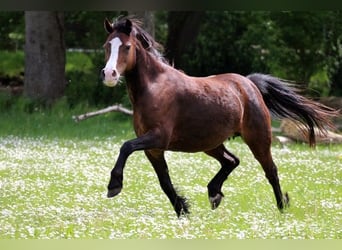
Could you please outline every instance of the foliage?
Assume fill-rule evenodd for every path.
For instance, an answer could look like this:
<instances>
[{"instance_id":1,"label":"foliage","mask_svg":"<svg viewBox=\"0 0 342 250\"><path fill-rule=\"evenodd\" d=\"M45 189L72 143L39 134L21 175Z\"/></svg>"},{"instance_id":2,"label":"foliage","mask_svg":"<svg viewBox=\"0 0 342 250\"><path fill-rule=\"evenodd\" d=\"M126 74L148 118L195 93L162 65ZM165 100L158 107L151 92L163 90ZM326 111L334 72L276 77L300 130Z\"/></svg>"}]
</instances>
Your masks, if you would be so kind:
<instances>
[{"instance_id":1,"label":"foliage","mask_svg":"<svg viewBox=\"0 0 342 250\"><path fill-rule=\"evenodd\" d=\"M66 53L66 71L67 85L65 95L71 108L78 104L83 103L88 103L89 105L98 106L110 105L114 103L121 103L127 106L129 105L126 92L125 84L123 83L119 86L115 88L108 88L103 85L99 76L103 61L104 56L102 52L93 52L89 53L73 52L71 51ZM5 51L0 51L0 57L5 59L0 61L0 75L5 77L14 78L23 74L24 68L24 52L19 50L15 52ZM6 108L10 107L12 103L16 101L16 97L12 98L2 93L2 98L0 98L0 102L6 100Z\"/></svg>"},{"instance_id":2,"label":"foliage","mask_svg":"<svg viewBox=\"0 0 342 250\"><path fill-rule=\"evenodd\" d=\"M168 12L166 11L156 11L155 14L155 38L160 44L165 45L166 43L168 33L168 29L167 18Z\"/></svg>"},{"instance_id":3,"label":"foliage","mask_svg":"<svg viewBox=\"0 0 342 250\"><path fill-rule=\"evenodd\" d=\"M13 52L7 51L0 51L0 59L1 57L0 64L0 75L6 75L12 77L21 75L24 71L24 54L22 50L18 50Z\"/></svg>"},{"instance_id":4,"label":"foliage","mask_svg":"<svg viewBox=\"0 0 342 250\"><path fill-rule=\"evenodd\" d=\"M70 11L65 13L65 28L66 32L65 34L66 44L68 48L98 49L102 48L103 43L106 38L106 32L104 31L103 24L105 18L111 19L117 17L121 13L117 11L91 11L93 12L85 11Z\"/></svg>"},{"instance_id":5,"label":"foliage","mask_svg":"<svg viewBox=\"0 0 342 250\"><path fill-rule=\"evenodd\" d=\"M67 54L67 55L66 72L67 73L74 71L78 71L87 74L91 73L93 66L93 64L91 58L85 53L73 52L75 53L71 52Z\"/></svg>"},{"instance_id":6,"label":"foliage","mask_svg":"<svg viewBox=\"0 0 342 250\"><path fill-rule=\"evenodd\" d=\"M290 62L294 65L290 69L289 73L297 77L298 80L308 81L312 75L327 68L331 69L328 72L330 76L335 73L336 67L341 67L339 60L342 59L341 55L335 54L338 50L342 49L340 40L342 31L341 25L342 19L342 12L326 11L321 12L288 12L272 13L271 16L281 32L279 38L285 42L285 46L293 49ZM331 56L333 52L335 55Z\"/></svg>"},{"instance_id":7,"label":"foliage","mask_svg":"<svg viewBox=\"0 0 342 250\"><path fill-rule=\"evenodd\" d=\"M325 97L329 95L330 83L330 79L329 79L327 67L325 67L311 75L309 82L309 88L311 92L311 96L318 96Z\"/></svg>"},{"instance_id":8,"label":"foliage","mask_svg":"<svg viewBox=\"0 0 342 250\"><path fill-rule=\"evenodd\" d=\"M186 44L181 61L176 63L182 70L191 75L202 76L226 72L234 72L246 75L253 72L262 72L303 83L312 90L310 94L316 96L342 95L342 11L304 11L299 12L285 11L205 11L205 17L201 19L200 30L193 43ZM65 16L65 32L66 48L81 49L82 53L68 52L66 70L68 85L65 93L69 104L72 108L80 103L87 103L91 105L103 106L118 103L129 104L124 83L113 89L104 87L99 78L99 73L104 64L104 57L102 51L102 45L107 35L104 30L102 25L104 18L113 19L127 11L111 11L66 11ZM1 28L0 46L1 50L0 74L14 76L23 72L24 62L23 56L24 36L24 12L0 12ZM167 11L155 11L155 39L165 45L167 40L168 32L168 26L171 21ZM168 51L173 48L164 48Z\"/></svg>"},{"instance_id":9,"label":"foliage","mask_svg":"<svg viewBox=\"0 0 342 250\"><path fill-rule=\"evenodd\" d=\"M304 12L263 12L259 11L249 12L218 12L206 12L206 16L196 41L184 53L181 67L187 72L193 75L207 75L228 72L236 72L244 75L254 72L260 72L272 74L283 78L309 84L311 79L315 81L314 85L318 85L324 95L332 93L331 87L341 88L341 79L335 78L342 66L341 42L342 26L342 12L338 11ZM331 83L333 78L338 81L335 85ZM322 77L317 82L318 74Z\"/></svg>"},{"instance_id":10,"label":"foliage","mask_svg":"<svg viewBox=\"0 0 342 250\"><path fill-rule=\"evenodd\" d=\"M65 95L71 107L76 105L81 102L85 102L91 104L96 105L96 102L94 98L96 92L99 91L99 76L98 72L97 67L94 63L94 59L97 55L88 54L86 53L73 52L67 54L66 74L67 78L67 86L66 90Z\"/></svg>"},{"instance_id":11,"label":"foliage","mask_svg":"<svg viewBox=\"0 0 342 250\"><path fill-rule=\"evenodd\" d=\"M17 50L17 49L21 50L23 49L24 41L24 12L20 11L5 12L1 11L0 12L0 24L1 22L0 31L0 46L1 50Z\"/></svg>"}]
</instances>

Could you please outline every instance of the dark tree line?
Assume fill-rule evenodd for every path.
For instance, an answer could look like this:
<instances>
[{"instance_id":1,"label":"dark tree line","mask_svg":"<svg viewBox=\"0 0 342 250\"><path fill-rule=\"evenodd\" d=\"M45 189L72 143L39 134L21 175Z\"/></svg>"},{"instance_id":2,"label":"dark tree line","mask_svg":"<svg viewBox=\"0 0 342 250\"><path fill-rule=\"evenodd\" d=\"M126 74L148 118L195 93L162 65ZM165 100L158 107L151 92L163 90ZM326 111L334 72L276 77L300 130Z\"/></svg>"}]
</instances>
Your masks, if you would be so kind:
<instances>
[{"instance_id":1,"label":"dark tree line","mask_svg":"<svg viewBox=\"0 0 342 250\"><path fill-rule=\"evenodd\" d=\"M152 12L148 11L134 12L90 12L83 11L79 12L6 12L0 13L0 21L4 24L0 29L1 34L0 45L0 50L11 50L25 48L25 94L34 99L41 99L45 102L52 102L64 95L68 87L65 72L65 50L69 48L80 48L100 51L106 35L103 29L103 18L114 18L120 15L136 15L143 19L145 26L165 48L164 54L175 67L179 68L192 75L201 76L226 72L234 72L246 75L252 72L263 72L304 83L308 87L314 90L311 94L322 95L342 95L342 11L296 12L267 12L255 11L251 12L233 11L171 12L162 11ZM97 76L99 68L103 65L103 54L99 53L92 57L95 66L93 74Z\"/></svg>"},{"instance_id":2,"label":"dark tree line","mask_svg":"<svg viewBox=\"0 0 342 250\"><path fill-rule=\"evenodd\" d=\"M322 11L320 12L206 12L197 37L194 42L187 47L178 65L191 74L204 75L226 72L236 72L244 75L257 71L308 84L309 88L313 89L317 95L342 94L342 77L341 73L342 63L342 11Z\"/></svg>"}]
</instances>

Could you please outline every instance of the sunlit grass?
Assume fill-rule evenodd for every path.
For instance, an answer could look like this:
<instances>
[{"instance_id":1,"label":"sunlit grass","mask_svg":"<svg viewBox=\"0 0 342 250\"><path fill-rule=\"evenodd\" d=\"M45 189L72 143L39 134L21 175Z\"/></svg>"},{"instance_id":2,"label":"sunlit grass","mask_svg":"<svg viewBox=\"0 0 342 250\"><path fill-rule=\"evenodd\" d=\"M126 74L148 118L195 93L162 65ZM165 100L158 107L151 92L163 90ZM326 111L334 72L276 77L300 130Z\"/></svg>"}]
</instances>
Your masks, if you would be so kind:
<instances>
[{"instance_id":1,"label":"sunlit grass","mask_svg":"<svg viewBox=\"0 0 342 250\"><path fill-rule=\"evenodd\" d=\"M278 167L283 190L289 192L292 206L282 215L276 208L274 196L261 168L245 145L239 139L227 142L227 147L240 158L241 164L230 176L223 186L225 197L218 210L211 210L207 197L206 185L217 172L219 167L216 161L203 154L167 153L166 158L169 164L170 175L179 192L187 197L191 205L190 217L178 219L167 198L160 188L156 175L142 152L136 152L128 159L124 174L124 187L121 194L112 199L106 199L106 188L109 178L109 174L117 156L124 137L115 137L87 139L14 136L5 136L0 137L0 238L4 239L13 238L17 239L104 238L173 238L252 239L256 238L307 239L341 239L342 232L342 145L319 146L314 151L305 145L273 146L273 154Z\"/></svg>"}]
</instances>

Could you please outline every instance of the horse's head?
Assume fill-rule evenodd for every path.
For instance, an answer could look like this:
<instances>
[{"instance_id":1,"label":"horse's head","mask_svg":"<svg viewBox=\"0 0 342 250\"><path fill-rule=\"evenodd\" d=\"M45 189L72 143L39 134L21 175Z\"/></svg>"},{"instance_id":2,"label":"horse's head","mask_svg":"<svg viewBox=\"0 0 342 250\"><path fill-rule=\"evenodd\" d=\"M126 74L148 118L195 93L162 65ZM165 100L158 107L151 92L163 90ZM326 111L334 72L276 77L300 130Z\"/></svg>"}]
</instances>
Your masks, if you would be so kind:
<instances>
[{"instance_id":1,"label":"horse's head","mask_svg":"<svg viewBox=\"0 0 342 250\"><path fill-rule=\"evenodd\" d=\"M119 19L114 23L112 23L106 19L104 23L105 29L109 34L109 35L104 45L105 51L106 66L104 68L101 72L102 79L105 85L112 87L118 83L120 77L132 69L136 66L136 59L138 49L142 53L150 54L152 57L163 63L168 64L159 51L162 50L162 46L153 39L153 37L141 28L141 21L131 18L124 17Z\"/></svg>"},{"instance_id":2,"label":"horse's head","mask_svg":"<svg viewBox=\"0 0 342 250\"><path fill-rule=\"evenodd\" d=\"M132 36L132 22L128 19L115 24L112 23L106 19L104 23L105 28L109 35L104 45L105 51L105 56L106 64L104 68L101 72L101 76L104 84L110 87L114 87L118 83L120 76L124 75L128 71L134 66L135 62L135 41Z\"/></svg>"}]
</instances>

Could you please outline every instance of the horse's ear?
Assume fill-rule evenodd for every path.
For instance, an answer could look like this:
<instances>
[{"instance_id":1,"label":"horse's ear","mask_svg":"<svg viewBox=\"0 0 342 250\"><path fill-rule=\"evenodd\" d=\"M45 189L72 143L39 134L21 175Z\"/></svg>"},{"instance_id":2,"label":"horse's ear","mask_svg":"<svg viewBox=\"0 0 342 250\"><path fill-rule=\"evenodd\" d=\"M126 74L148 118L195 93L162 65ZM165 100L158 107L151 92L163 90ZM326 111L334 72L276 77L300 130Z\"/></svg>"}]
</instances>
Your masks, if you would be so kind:
<instances>
[{"instance_id":1,"label":"horse's ear","mask_svg":"<svg viewBox=\"0 0 342 250\"><path fill-rule=\"evenodd\" d=\"M104 22L104 26L105 30L109 33L112 33L113 31L113 26L111 22L106 18Z\"/></svg>"},{"instance_id":2,"label":"horse's ear","mask_svg":"<svg viewBox=\"0 0 342 250\"><path fill-rule=\"evenodd\" d=\"M126 19L125 25L123 31L125 34L129 36L132 30L132 22L128 19Z\"/></svg>"}]
</instances>

